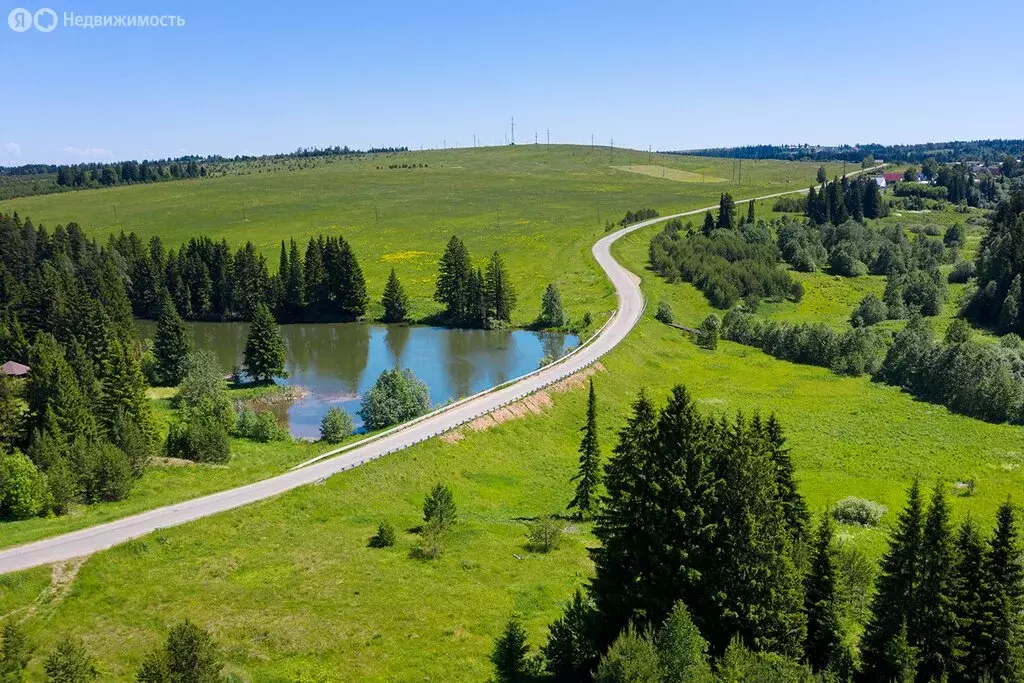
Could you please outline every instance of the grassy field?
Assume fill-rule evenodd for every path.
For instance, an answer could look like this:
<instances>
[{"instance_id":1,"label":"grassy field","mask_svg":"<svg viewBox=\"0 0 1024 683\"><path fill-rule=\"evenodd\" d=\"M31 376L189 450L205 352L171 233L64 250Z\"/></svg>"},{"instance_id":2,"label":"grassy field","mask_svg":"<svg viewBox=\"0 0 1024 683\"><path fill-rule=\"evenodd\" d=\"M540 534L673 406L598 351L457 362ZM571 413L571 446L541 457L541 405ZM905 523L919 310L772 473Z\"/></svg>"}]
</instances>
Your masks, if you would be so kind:
<instances>
[{"instance_id":1,"label":"grassy field","mask_svg":"<svg viewBox=\"0 0 1024 683\"><path fill-rule=\"evenodd\" d=\"M599 321L615 307L612 288L590 255L591 244L604 234L604 219L618 221L627 210L651 205L664 213L715 204L720 192L764 194L802 186L813 178L818 165L782 162L751 163L743 171L751 185L689 185L610 170L611 152L599 148L526 146L383 155L364 159L290 160L271 174L276 165L254 165L246 173L206 179L91 190L20 199L0 205L48 225L76 219L91 235L103 236L120 229L134 229L144 236L160 234L167 244L177 244L200 231L238 242L249 238L263 245L274 268L279 237L309 235L340 224L359 252L372 293L380 290L391 266L401 273L419 314L436 310L431 300L437 260L453 224L479 259L495 248L505 251L520 292L520 323L531 321L538 312L541 291L548 281L558 280L570 316L591 310ZM77 507L69 516L0 523L0 548L101 523L151 508L241 485L276 474L324 450L318 445L297 444L288 448L235 440L232 460L225 466L151 467L124 502ZM681 169L727 173L732 161L660 155L657 161ZM505 197L498 229L486 197ZM614 160L647 160L647 153L614 150ZM397 162L428 164L424 169L388 169ZM233 213L240 202L246 202L248 222ZM156 401L157 414L167 416L166 400ZM359 217L372 223L341 222L343 216ZM380 205L381 225L373 222L373 208ZM122 225L114 225L112 207L116 205ZM602 224L597 223L596 208L601 208Z\"/></svg>"},{"instance_id":2,"label":"grassy field","mask_svg":"<svg viewBox=\"0 0 1024 683\"><path fill-rule=\"evenodd\" d=\"M120 230L135 231L144 238L159 234L167 246L176 246L199 232L226 239L235 246L250 240L267 256L272 273L277 269L280 239L296 238L302 245L316 233L342 233L359 256L373 304L371 315L379 314L379 298L390 269L394 266L410 295L414 316L423 316L439 310L432 300L438 260L449 237L457 233L480 262L495 248L504 253L520 297L513 322L527 325L539 313L541 294L549 281L559 285L571 316L606 313L615 306L612 288L589 256L607 221L618 222L627 210L650 206L666 212L703 206L727 189L736 195L753 196L805 187L814 179L816 164L767 161L745 163L742 187L731 183L686 183L618 170L613 165L647 164L646 152L577 146L529 146L472 148L332 159L330 163L294 159L279 166L253 166L243 173L197 180L116 187L0 201L0 211L17 211L49 226L75 220L90 234L102 238ZM710 178L731 177L731 160L655 154L657 166ZM393 164L426 165L418 168L390 168Z\"/></svg>"},{"instance_id":3,"label":"grassy field","mask_svg":"<svg viewBox=\"0 0 1024 683\"><path fill-rule=\"evenodd\" d=\"M230 671L244 681L442 680L479 681L490 675L487 659L493 640L511 611L521 612L534 645L542 641L546 626L591 568L584 549L594 541L586 524L571 527L561 548L546 556L525 550L523 519L560 511L569 500L586 395L582 388L552 395L553 405L540 415L531 415L450 444L437 439L269 501L157 534L90 557L64 600L46 603L25 625L43 653L64 633L79 633L101 660L106 680L129 680L145 651L158 642L169 623L188 617L210 628L225 648ZM607 455L636 390L644 386L661 402L672 383L685 383L708 411L776 412L788 433L801 486L815 512L848 495L864 496L890 506L884 524L892 522L911 477L921 476L926 486L974 477L977 483L975 496L951 498L955 519L971 514L986 528L998 503L1024 485L1022 444L1019 427L988 424L956 415L864 378L841 378L824 369L777 361L754 349L723 342L715 353L699 349L679 332L648 318L602 362L606 370L596 375L602 445ZM443 558L432 563L410 558L423 497L436 481L446 481L454 490L461 520ZM647 242L659 226L640 231L615 246L616 257L641 276L649 301L670 300L681 323L694 325L710 310L702 295L689 285L669 285L645 268ZM379 551L365 547L378 522L386 517L402 531L397 548ZM884 530L846 528L839 533L877 556L884 547ZM39 571L25 573L20 590L24 601L41 581ZM0 604L12 609L19 602L0 589ZM38 678L41 659L35 658L31 671Z\"/></svg>"}]
</instances>

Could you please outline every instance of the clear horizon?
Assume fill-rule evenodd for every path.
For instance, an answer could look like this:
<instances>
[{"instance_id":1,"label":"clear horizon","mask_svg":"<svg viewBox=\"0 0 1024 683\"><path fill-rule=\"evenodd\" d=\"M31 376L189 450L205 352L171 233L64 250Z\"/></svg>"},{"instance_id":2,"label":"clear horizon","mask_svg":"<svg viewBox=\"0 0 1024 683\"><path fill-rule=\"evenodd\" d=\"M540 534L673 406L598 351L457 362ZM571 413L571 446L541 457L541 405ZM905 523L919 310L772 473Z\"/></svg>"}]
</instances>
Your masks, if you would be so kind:
<instances>
[{"instance_id":1,"label":"clear horizon","mask_svg":"<svg viewBox=\"0 0 1024 683\"><path fill-rule=\"evenodd\" d=\"M64 25L65 14L137 17L141 9L126 0L104 0L85 6L53 6L58 23L51 32L12 30L14 9L40 10L19 0L5 7L10 26L1 28L0 57L7 66L9 106L0 125L0 165L95 162L194 155L266 155L327 146L432 148L506 145L514 115L517 143L547 142L589 145L593 134L595 144L638 149L676 150L761 144L899 144L1024 137L1018 117L1024 102L1016 72L1016 31L1024 19L1024 5L1001 0L975 10L970 23L986 27L983 35L964 33L963 4L935 2L925 9L872 2L840 7L816 2L795 2L784 12L757 3L727 0L712 7L679 7L667 2L625 7L612 3L563 4L523 3L498 8L465 3L434 7L400 2L348 7L318 1L287 10L265 4L236 9L186 0L144 11L184 19L184 26L87 28Z\"/></svg>"}]
</instances>

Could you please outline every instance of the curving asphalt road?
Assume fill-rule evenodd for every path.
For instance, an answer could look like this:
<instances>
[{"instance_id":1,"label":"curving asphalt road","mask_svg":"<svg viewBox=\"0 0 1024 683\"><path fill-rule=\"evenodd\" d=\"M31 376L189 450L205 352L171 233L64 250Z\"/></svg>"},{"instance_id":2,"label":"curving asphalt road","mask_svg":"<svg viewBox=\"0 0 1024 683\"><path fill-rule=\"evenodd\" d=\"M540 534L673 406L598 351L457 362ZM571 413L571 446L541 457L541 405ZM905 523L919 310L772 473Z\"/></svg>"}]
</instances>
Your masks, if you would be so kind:
<instances>
[{"instance_id":1,"label":"curving asphalt road","mask_svg":"<svg viewBox=\"0 0 1024 683\"><path fill-rule=\"evenodd\" d=\"M610 248L615 241L632 231L674 218L700 214L718 207L713 206L657 218L628 226L599 239L592 248L593 255L614 286L618 297L618 307L614 315L591 340L566 357L502 387L481 393L440 409L368 440L334 450L283 474L251 484L141 513L115 521L0 551L0 573L16 571L88 555L160 529L175 526L268 498L301 486L318 482L330 476L443 433L535 392L592 364L623 340L640 319L645 306L638 279L611 257ZM808 191L794 190L755 198L759 200ZM751 200L738 200L739 205Z\"/></svg>"}]
</instances>

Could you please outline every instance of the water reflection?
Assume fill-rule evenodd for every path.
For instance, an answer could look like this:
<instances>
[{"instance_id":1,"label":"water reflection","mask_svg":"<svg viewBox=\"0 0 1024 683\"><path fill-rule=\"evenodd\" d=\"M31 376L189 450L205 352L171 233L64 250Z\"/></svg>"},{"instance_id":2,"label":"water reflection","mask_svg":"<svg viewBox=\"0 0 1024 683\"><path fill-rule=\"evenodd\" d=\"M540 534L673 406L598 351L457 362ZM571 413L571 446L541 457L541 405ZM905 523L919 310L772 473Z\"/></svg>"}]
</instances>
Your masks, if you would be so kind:
<instances>
[{"instance_id":1,"label":"water reflection","mask_svg":"<svg viewBox=\"0 0 1024 683\"><path fill-rule=\"evenodd\" d=\"M537 368L541 358L554 356L578 344L578 339L571 335L513 330L455 330L440 328L362 323L340 323L336 324L288 325L281 326L286 348L288 378L281 383L303 386L310 391L309 395L292 403L276 406L274 411L297 437L316 437L322 417L330 407L339 406L350 412L356 424L362 424L357 415L359 398L385 369L396 366L409 368L429 386L432 404L437 405L469 395L504 382ZM192 323L190 327L197 348L209 349L216 355L226 372L241 363L248 323ZM139 325L142 336L152 336L156 324L141 320Z\"/></svg>"}]
</instances>

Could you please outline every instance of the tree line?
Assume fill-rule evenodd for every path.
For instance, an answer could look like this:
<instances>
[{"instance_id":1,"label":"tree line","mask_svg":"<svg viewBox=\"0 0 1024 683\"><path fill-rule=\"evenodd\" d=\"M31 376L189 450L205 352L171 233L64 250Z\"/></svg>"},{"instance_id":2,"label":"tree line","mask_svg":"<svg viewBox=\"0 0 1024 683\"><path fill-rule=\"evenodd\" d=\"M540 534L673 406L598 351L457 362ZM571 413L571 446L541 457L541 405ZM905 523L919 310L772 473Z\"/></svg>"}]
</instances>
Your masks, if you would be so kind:
<instances>
[{"instance_id":1,"label":"tree line","mask_svg":"<svg viewBox=\"0 0 1024 683\"><path fill-rule=\"evenodd\" d=\"M294 240L281 242L278 272L271 276L264 256L249 242L233 252L225 239L217 242L205 236L193 237L177 250L166 250L158 236L154 236L144 245L135 233L112 235L108 244L124 259L129 294L134 314L145 319L158 317L165 294L170 297L182 317L189 320L250 320L259 303L267 305L282 322L307 322L353 320L364 315L368 301L365 281L358 260L346 240L340 236L312 236L303 251Z\"/></svg>"},{"instance_id":2,"label":"tree line","mask_svg":"<svg viewBox=\"0 0 1024 683\"><path fill-rule=\"evenodd\" d=\"M971 519L954 532L941 483L926 511L915 481L882 564L876 592L863 618L867 626L859 650L843 616L849 614L844 573L861 571L845 566L828 511L816 525L798 488L783 429L775 418L702 416L686 389L677 385L660 411L641 391L603 473L605 493L593 499L597 545L591 552L596 570L583 591L578 589L550 629L538 654L532 656L522 624L514 616L496 640L491 659L498 682L536 680L668 683L678 681L933 681L1015 680L1020 668L1024 582L1015 511L1009 501L1000 507L992 536L986 541ZM571 505L582 510L581 490L593 491L592 473L600 453L594 435L594 394L591 388L576 493Z\"/></svg>"},{"instance_id":3,"label":"tree line","mask_svg":"<svg viewBox=\"0 0 1024 683\"><path fill-rule=\"evenodd\" d=\"M1024 180L1018 179L1013 182L1009 196L1000 201L989 217L989 228L982 240L975 259L976 285L963 312L972 320L1001 332L1024 333L1024 317L1021 305L1022 295L1021 281L1024 268Z\"/></svg>"},{"instance_id":4,"label":"tree line","mask_svg":"<svg viewBox=\"0 0 1024 683\"><path fill-rule=\"evenodd\" d=\"M134 323L119 258L113 251L88 240L75 223L50 232L14 215L1 214L0 227L0 357L26 364L32 369L23 381L0 376L0 437L2 497L0 517L21 518L51 511L62 514L73 501L92 502L123 499L157 447L157 432L148 399Z\"/></svg>"},{"instance_id":5,"label":"tree line","mask_svg":"<svg viewBox=\"0 0 1024 683\"><path fill-rule=\"evenodd\" d=\"M290 153L263 156L239 155L230 158L216 155L202 157L193 155L155 160L128 160L110 163L93 162L76 164L30 164L13 167L0 167L0 177L45 178L44 183L31 185L25 182L7 184L6 198L74 189L101 188L128 184L151 183L212 176L216 171L222 171L225 165L267 160L278 160L294 158L328 157L407 152L408 147L383 147L361 150L338 146L320 148L314 147L300 148Z\"/></svg>"},{"instance_id":6,"label":"tree line","mask_svg":"<svg viewBox=\"0 0 1024 683\"><path fill-rule=\"evenodd\" d=\"M1017 159L1024 154L1024 140L1006 139L942 142L906 145L892 145L870 144L830 146L814 145L755 145L727 148L713 148L666 153L728 158L831 161L842 161L860 163L868 156L888 162L911 163L921 163L930 158L946 163L973 160L988 162L1001 160L1008 155Z\"/></svg>"}]
</instances>

